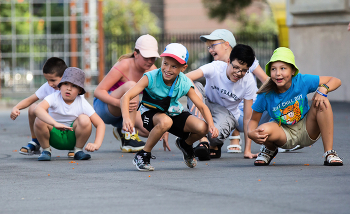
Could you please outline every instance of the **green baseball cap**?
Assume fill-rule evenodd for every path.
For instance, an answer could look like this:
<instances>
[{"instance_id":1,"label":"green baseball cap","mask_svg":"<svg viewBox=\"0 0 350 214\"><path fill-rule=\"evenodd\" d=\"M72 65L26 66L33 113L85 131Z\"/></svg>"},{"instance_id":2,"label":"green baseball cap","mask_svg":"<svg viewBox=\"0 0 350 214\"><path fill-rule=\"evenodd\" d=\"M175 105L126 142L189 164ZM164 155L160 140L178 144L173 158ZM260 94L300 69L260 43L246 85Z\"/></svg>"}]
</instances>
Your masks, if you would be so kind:
<instances>
[{"instance_id":1,"label":"green baseball cap","mask_svg":"<svg viewBox=\"0 0 350 214\"><path fill-rule=\"evenodd\" d=\"M295 62L295 58L293 52L288 48L284 47L280 47L275 50L274 51L272 56L270 60L266 65L265 67L266 71L266 73L268 76L272 76L270 74L270 64L273 62L280 61L291 64L296 68L296 71L294 75L295 76L298 74L299 70L296 65Z\"/></svg>"}]
</instances>

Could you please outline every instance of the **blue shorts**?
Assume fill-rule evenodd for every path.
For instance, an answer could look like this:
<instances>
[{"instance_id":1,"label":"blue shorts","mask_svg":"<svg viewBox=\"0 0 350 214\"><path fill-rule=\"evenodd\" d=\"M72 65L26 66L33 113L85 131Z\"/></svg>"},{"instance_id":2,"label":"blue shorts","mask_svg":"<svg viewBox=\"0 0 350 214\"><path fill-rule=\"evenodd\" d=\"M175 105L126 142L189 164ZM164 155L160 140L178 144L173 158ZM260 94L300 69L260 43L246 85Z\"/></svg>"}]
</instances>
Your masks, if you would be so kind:
<instances>
[{"instance_id":1,"label":"blue shorts","mask_svg":"<svg viewBox=\"0 0 350 214\"><path fill-rule=\"evenodd\" d=\"M108 104L105 103L95 97L93 101L93 106L96 112L101 118L104 122L105 124L109 124L113 126L118 128L122 128L123 124L123 121L122 116L120 116L118 117L111 114L108 108ZM110 91L109 93L111 93Z\"/></svg>"}]
</instances>

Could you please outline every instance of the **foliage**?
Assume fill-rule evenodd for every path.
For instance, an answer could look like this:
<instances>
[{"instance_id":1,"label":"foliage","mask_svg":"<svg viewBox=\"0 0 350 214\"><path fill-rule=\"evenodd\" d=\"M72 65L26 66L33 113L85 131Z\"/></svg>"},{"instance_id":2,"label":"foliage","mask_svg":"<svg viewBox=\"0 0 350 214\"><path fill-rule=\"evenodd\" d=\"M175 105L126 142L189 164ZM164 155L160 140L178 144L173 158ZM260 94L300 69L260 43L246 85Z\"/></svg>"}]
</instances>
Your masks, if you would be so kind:
<instances>
[{"instance_id":1,"label":"foliage","mask_svg":"<svg viewBox=\"0 0 350 214\"><path fill-rule=\"evenodd\" d=\"M154 34L161 32L159 28L156 24L157 22L157 18L154 14L150 12L149 5L144 3L140 0L122 0L118 1L112 0L104 0L104 26L105 34L110 35L117 36L123 34L143 34L147 33Z\"/></svg>"},{"instance_id":2,"label":"foliage","mask_svg":"<svg viewBox=\"0 0 350 214\"><path fill-rule=\"evenodd\" d=\"M242 9L248 6L252 3L252 0L202 0L202 2L205 8L209 10L208 14L210 18L217 18L220 22L224 20L227 16L236 14Z\"/></svg>"},{"instance_id":3,"label":"foliage","mask_svg":"<svg viewBox=\"0 0 350 214\"><path fill-rule=\"evenodd\" d=\"M242 11L238 17L238 20L240 24L239 28L237 29L237 33L241 33L256 34L261 33L263 34L268 33L272 33L277 34L278 32L277 26L272 16L265 13L265 14L258 16L255 14L248 16L243 12Z\"/></svg>"}]
</instances>

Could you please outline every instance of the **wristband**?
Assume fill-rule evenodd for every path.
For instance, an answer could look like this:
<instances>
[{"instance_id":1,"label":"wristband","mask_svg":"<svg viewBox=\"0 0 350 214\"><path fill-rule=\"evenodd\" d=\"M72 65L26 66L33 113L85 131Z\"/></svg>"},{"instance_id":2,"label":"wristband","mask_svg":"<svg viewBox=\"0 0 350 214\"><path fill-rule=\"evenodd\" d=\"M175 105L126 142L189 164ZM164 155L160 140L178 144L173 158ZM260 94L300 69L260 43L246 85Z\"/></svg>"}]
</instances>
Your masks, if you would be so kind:
<instances>
[{"instance_id":1,"label":"wristband","mask_svg":"<svg viewBox=\"0 0 350 214\"><path fill-rule=\"evenodd\" d=\"M325 97L329 96L328 95L323 93L318 90L316 90L317 93Z\"/></svg>"},{"instance_id":2,"label":"wristband","mask_svg":"<svg viewBox=\"0 0 350 214\"><path fill-rule=\"evenodd\" d=\"M321 84L321 87L323 87L327 89L327 92L329 92L329 86L328 86L325 84Z\"/></svg>"}]
</instances>

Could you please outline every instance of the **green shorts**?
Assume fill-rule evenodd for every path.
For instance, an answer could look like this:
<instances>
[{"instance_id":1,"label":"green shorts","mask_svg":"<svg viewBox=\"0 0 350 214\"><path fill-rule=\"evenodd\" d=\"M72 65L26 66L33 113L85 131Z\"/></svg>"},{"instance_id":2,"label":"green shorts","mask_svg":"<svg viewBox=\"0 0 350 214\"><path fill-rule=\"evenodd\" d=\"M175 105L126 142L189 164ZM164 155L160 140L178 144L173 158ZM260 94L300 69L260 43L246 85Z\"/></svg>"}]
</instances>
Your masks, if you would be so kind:
<instances>
[{"instance_id":1,"label":"green shorts","mask_svg":"<svg viewBox=\"0 0 350 214\"><path fill-rule=\"evenodd\" d=\"M73 150L76 144L76 138L75 133L76 132L67 130L65 131L61 131L53 127L53 128L50 133L50 138L49 140L50 146L54 147L55 149L62 150ZM73 127L73 122L70 127Z\"/></svg>"}]
</instances>

